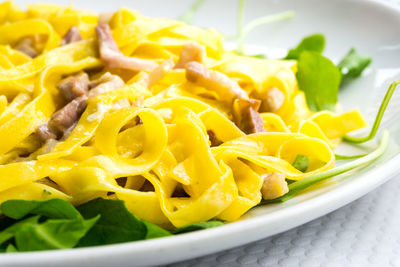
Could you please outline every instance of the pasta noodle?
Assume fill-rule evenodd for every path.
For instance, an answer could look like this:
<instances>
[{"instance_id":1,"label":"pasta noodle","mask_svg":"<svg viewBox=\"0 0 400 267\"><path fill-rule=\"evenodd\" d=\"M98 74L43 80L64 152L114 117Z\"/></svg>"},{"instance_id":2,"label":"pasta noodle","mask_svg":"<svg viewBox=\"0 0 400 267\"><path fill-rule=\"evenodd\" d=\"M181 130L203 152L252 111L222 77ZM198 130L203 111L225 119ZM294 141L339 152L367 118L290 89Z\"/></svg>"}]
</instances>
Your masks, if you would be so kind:
<instances>
[{"instance_id":1,"label":"pasta noodle","mask_svg":"<svg viewBox=\"0 0 400 267\"><path fill-rule=\"evenodd\" d=\"M146 17L134 10L120 9L106 22L112 33L99 49L99 34L107 34L107 28L96 27L104 18L86 11L52 5L38 4L29 5L25 12L10 2L3 2L0 10L0 203L10 199L44 200L50 198L62 198L77 205L98 197L123 199L130 211L137 216L164 227L178 227L215 218L230 221L236 220L261 201L264 182L267 174L279 173L289 180L299 180L334 167L334 148L346 133L367 126L362 116L357 110L338 114L327 112L311 112L307 106L303 92L298 89L296 78L296 61L260 59L237 55L224 49L222 36L214 30L205 30L173 20ZM302 172L292 165L298 155L308 156L309 162L307 170ZM16 43L29 39L37 56L32 58ZM178 61L183 64L196 61L203 69L193 69L193 74L183 67L174 66ZM135 71L129 66L145 63L159 67ZM75 33L71 29L76 26L77 42L69 43L64 36ZM234 100L226 97L229 92ZM168 60L169 64L159 65Z\"/></svg>"}]
</instances>

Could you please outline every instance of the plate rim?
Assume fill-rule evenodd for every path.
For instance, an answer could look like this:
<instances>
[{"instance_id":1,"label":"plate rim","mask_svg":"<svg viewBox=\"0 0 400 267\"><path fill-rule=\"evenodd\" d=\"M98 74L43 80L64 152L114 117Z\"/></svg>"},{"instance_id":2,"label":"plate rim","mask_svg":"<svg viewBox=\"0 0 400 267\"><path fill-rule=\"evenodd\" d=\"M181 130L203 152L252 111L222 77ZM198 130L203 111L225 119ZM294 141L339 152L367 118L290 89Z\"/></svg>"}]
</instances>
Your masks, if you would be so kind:
<instances>
[{"instance_id":1,"label":"plate rim","mask_svg":"<svg viewBox=\"0 0 400 267\"><path fill-rule=\"evenodd\" d=\"M137 241L108 245L90 247L34 252L21 252L14 254L0 254L0 266L27 266L56 264L63 260L63 264L79 263L88 264L93 260L122 257L132 253L139 264L164 264L184 260L235 247L252 242L286 231L329 213L363 196L389 180L400 172L400 153L381 165L361 175L356 179L326 192L281 210L275 210L272 214L268 213L250 217L218 227L180 235L149 240ZM391 1L373 0L350 0L353 2L366 5L374 5L378 8L384 8L395 15L400 15L400 5ZM184 246L203 247L202 250L195 250L180 257L172 256L168 257L167 250ZM254 234L255 230L267 224L275 224L283 220L288 223L277 228ZM148 254L163 251L163 257L154 258L149 261L147 256L141 257L140 253ZM243 239L236 238L242 233L252 233ZM203 246L214 241L214 246ZM384 178L375 179L377 173ZM233 242L225 242L230 239L240 240ZM299 221L290 220L298 217ZM339 200L333 206L334 200ZM345 2L349 0L337 0ZM355 192L354 195L348 192ZM214 249L215 245L219 249ZM298 216L300 212L302 216Z\"/></svg>"}]
</instances>

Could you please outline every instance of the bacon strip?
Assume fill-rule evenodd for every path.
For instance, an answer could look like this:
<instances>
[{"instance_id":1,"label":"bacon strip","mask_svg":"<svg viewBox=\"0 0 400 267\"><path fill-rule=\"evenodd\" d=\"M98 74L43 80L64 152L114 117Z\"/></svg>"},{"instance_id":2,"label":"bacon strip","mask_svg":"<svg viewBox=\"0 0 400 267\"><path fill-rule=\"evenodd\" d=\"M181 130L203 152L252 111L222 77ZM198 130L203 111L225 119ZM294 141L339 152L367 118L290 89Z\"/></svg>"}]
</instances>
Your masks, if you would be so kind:
<instances>
[{"instance_id":1,"label":"bacon strip","mask_svg":"<svg viewBox=\"0 0 400 267\"><path fill-rule=\"evenodd\" d=\"M274 172L263 175L262 178L264 179L263 184L261 191L263 198L263 199L268 200L277 198L284 195L289 192L288 184L287 183L285 179L285 175L281 173Z\"/></svg>"},{"instance_id":2,"label":"bacon strip","mask_svg":"<svg viewBox=\"0 0 400 267\"><path fill-rule=\"evenodd\" d=\"M47 123L38 127L36 132L42 141L45 142L50 139L58 139L62 137L64 138L69 135L74 125L79 119L81 115L84 111L87 105L87 99L124 86L123 80L117 76L109 73L106 73L100 77L97 81L90 83L87 73L82 72L75 75L70 76L62 80L57 86L64 98L70 102L67 104L52 115ZM129 101L123 99L117 103L121 107L130 105ZM88 93L89 84L93 85L92 88Z\"/></svg>"},{"instance_id":3,"label":"bacon strip","mask_svg":"<svg viewBox=\"0 0 400 267\"><path fill-rule=\"evenodd\" d=\"M73 126L85 109L87 105L86 103L87 97L86 95L79 97L74 99L62 108L60 109L52 115L47 125L50 130L55 133L59 137L63 135L71 126Z\"/></svg>"},{"instance_id":4,"label":"bacon strip","mask_svg":"<svg viewBox=\"0 0 400 267\"><path fill-rule=\"evenodd\" d=\"M151 72L150 73L148 77L148 87L150 87L152 86L159 81L174 67L174 63L172 59L170 59L163 62L158 66Z\"/></svg>"},{"instance_id":5,"label":"bacon strip","mask_svg":"<svg viewBox=\"0 0 400 267\"><path fill-rule=\"evenodd\" d=\"M84 72L80 72L80 73L67 77L60 81L57 85L57 87L61 94L64 98L66 100L69 102L76 98L84 95L88 92L89 84L89 79L88 75Z\"/></svg>"},{"instance_id":6,"label":"bacon strip","mask_svg":"<svg viewBox=\"0 0 400 267\"><path fill-rule=\"evenodd\" d=\"M25 38L21 38L17 43L15 47L15 49L23 53L32 58L34 58L38 56L38 52L35 50L34 45L34 41L32 37L23 37Z\"/></svg>"},{"instance_id":7,"label":"bacon strip","mask_svg":"<svg viewBox=\"0 0 400 267\"><path fill-rule=\"evenodd\" d=\"M198 85L214 91L217 93L221 100L233 104L234 99L241 98L248 98L247 93L242 89L240 87L237 82L236 82L231 79L226 75L220 72L212 70L207 69L203 64L193 61L186 64L186 76L187 80L194 83Z\"/></svg>"},{"instance_id":8,"label":"bacon strip","mask_svg":"<svg viewBox=\"0 0 400 267\"><path fill-rule=\"evenodd\" d=\"M236 125L243 131L248 134L261 132L265 132L264 122L261 116L257 111L257 106L259 105L259 101L252 99L236 99L234 105L233 112Z\"/></svg>"},{"instance_id":9,"label":"bacon strip","mask_svg":"<svg viewBox=\"0 0 400 267\"><path fill-rule=\"evenodd\" d=\"M65 45L76 42L83 40L83 38L78 29L76 26L72 26L69 30L65 35L63 38L62 43L62 45Z\"/></svg>"},{"instance_id":10,"label":"bacon strip","mask_svg":"<svg viewBox=\"0 0 400 267\"><path fill-rule=\"evenodd\" d=\"M263 112L274 112L278 110L283 104L285 99L285 95L282 92L282 91L277 88L273 87L267 91L265 97L262 101L262 103L260 109Z\"/></svg>"},{"instance_id":11,"label":"bacon strip","mask_svg":"<svg viewBox=\"0 0 400 267\"><path fill-rule=\"evenodd\" d=\"M199 62L199 63L203 62L206 53L205 48L197 43L193 42L184 45L178 62L176 63L175 68L185 68L186 64L192 61Z\"/></svg>"},{"instance_id":12,"label":"bacon strip","mask_svg":"<svg viewBox=\"0 0 400 267\"><path fill-rule=\"evenodd\" d=\"M97 36L98 38L100 55L102 60L107 67L125 69L133 71L148 71L153 69L157 67L156 63L150 60L142 59L134 57L129 57L122 54L112 36L111 30L108 24L101 24L96 27Z\"/></svg>"},{"instance_id":13,"label":"bacon strip","mask_svg":"<svg viewBox=\"0 0 400 267\"><path fill-rule=\"evenodd\" d=\"M187 80L208 89L216 92L221 100L233 105L233 113L236 125L246 133L250 133L265 132L264 125L261 115L257 112L260 105L261 101L254 99L250 99L245 91L241 89L237 82L231 79L226 75L220 72L207 69L203 64L193 61L186 64L186 76Z\"/></svg>"}]
</instances>

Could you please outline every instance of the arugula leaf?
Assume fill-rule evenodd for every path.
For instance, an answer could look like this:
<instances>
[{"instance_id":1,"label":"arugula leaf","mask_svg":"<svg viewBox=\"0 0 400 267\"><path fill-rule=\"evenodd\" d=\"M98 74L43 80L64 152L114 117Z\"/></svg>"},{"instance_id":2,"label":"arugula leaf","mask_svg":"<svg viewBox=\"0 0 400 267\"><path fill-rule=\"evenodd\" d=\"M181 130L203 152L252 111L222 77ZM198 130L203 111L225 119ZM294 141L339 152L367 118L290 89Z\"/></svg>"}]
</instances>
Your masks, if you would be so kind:
<instances>
[{"instance_id":1,"label":"arugula leaf","mask_svg":"<svg viewBox=\"0 0 400 267\"><path fill-rule=\"evenodd\" d=\"M308 105L312 111L329 110L335 110L335 106L338 98L338 90L341 79L341 74L338 68L327 58L326 58L317 52L307 51L303 51L300 55L298 61L298 71L296 75L300 90L304 91L305 93Z\"/></svg>"},{"instance_id":2,"label":"arugula leaf","mask_svg":"<svg viewBox=\"0 0 400 267\"><path fill-rule=\"evenodd\" d=\"M146 228L146 234L145 239L151 239L163 237L172 235L169 231L165 230L162 228L158 227L158 226L144 220L142 220Z\"/></svg>"},{"instance_id":3,"label":"arugula leaf","mask_svg":"<svg viewBox=\"0 0 400 267\"><path fill-rule=\"evenodd\" d=\"M6 220L5 226L9 226L0 232L0 252L34 251L58 249L109 244L171 236L172 233L144 220L136 218L126 207L124 201L99 198L80 205L77 209L63 199L53 199L45 201L31 201L11 200L3 203L2 208L4 214L0 220ZM178 234L222 225L222 221L209 221L190 225L177 229L174 233ZM14 220L4 216L13 216Z\"/></svg>"},{"instance_id":4,"label":"arugula leaf","mask_svg":"<svg viewBox=\"0 0 400 267\"><path fill-rule=\"evenodd\" d=\"M102 216L97 223L80 241L78 246L89 246L111 244L145 239L146 235L146 228L143 223L127 210L124 202L120 200L109 200L98 198L77 207L78 210L85 219L92 218L99 214Z\"/></svg>"},{"instance_id":5,"label":"arugula leaf","mask_svg":"<svg viewBox=\"0 0 400 267\"><path fill-rule=\"evenodd\" d=\"M202 222L191 224L177 229L172 233L175 234L180 234L195 231L204 229L211 228L223 225L224 223L220 221L215 220L211 220L206 222Z\"/></svg>"},{"instance_id":6,"label":"arugula leaf","mask_svg":"<svg viewBox=\"0 0 400 267\"><path fill-rule=\"evenodd\" d=\"M4 215L14 219L20 219L24 217L29 214L41 215L47 217L55 219L75 219L82 218L78 211L74 207L73 205L64 200L60 199L52 199L45 201L38 201L16 200L10 200L6 201L1 204L1 209Z\"/></svg>"},{"instance_id":7,"label":"arugula leaf","mask_svg":"<svg viewBox=\"0 0 400 267\"><path fill-rule=\"evenodd\" d=\"M293 167L302 172L305 172L307 169L309 165L309 160L308 156L299 154L300 155L297 155L292 165L293 165Z\"/></svg>"},{"instance_id":8,"label":"arugula leaf","mask_svg":"<svg viewBox=\"0 0 400 267\"><path fill-rule=\"evenodd\" d=\"M0 232L0 244L14 237L17 249L21 251L32 251L49 249L68 248L74 247L78 242L95 223L99 218L98 216L90 220L84 220L80 214L71 204L64 200L60 199L53 199L45 201L10 200L2 203L1 207L3 214L11 218L18 220L23 218L30 214L36 215L16 222L7 228ZM8 247L5 252L13 251L13 247ZM39 223L40 217L47 221Z\"/></svg>"},{"instance_id":9,"label":"arugula leaf","mask_svg":"<svg viewBox=\"0 0 400 267\"><path fill-rule=\"evenodd\" d=\"M306 37L300 42L296 48L290 49L287 55L284 59L298 59L300 55L303 51L313 51L321 54L324 50L325 46L325 38L323 34L318 33Z\"/></svg>"},{"instance_id":10,"label":"arugula leaf","mask_svg":"<svg viewBox=\"0 0 400 267\"><path fill-rule=\"evenodd\" d=\"M18 251L14 245L10 244L9 243L5 250L5 252L10 253L14 252L18 252Z\"/></svg>"},{"instance_id":11,"label":"arugula leaf","mask_svg":"<svg viewBox=\"0 0 400 267\"><path fill-rule=\"evenodd\" d=\"M358 77L361 75L365 68L367 68L372 61L371 57L359 54L354 48L352 48L339 63L338 66L342 74L342 84L345 84Z\"/></svg>"},{"instance_id":12,"label":"arugula leaf","mask_svg":"<svg viewBox=\"0 0 400 267\"><path fill-rule=\"evenodd\" d=\"M27 226L25 225L37 224L40 216L33 216L17 222L10 226L4 230L0 232L0 244L1 244L10 239L14 237L15 233L19 231L22 227Z\"/></svg>"},{"instance_id":13,"label":"arugula leaf","mask_svg":"<svg viewBox=\"0 0 400 267\"><path fill-rule=\"evenodd\" d=\"M100 216L97 216L89 220L76 219L60 219L54 220L50 219L43 223L39 224L32 224L24 226L15 233L15 240L18 250L23 251L33 251L57 249L70 248L75 247L79 241L88 231L99 220Z\"/></svg>"},{"instance_id":14,"label":"arugula leaf","mask_svg":"<svg viewBox=\"0 0 400 267\"><path fill-rule=\"evenodd\" d=\"M5 216L6 215L0 215L0 231L2 231L10 226L16 222L18 220L15 220Z\"/></svg>"}]
</instances>

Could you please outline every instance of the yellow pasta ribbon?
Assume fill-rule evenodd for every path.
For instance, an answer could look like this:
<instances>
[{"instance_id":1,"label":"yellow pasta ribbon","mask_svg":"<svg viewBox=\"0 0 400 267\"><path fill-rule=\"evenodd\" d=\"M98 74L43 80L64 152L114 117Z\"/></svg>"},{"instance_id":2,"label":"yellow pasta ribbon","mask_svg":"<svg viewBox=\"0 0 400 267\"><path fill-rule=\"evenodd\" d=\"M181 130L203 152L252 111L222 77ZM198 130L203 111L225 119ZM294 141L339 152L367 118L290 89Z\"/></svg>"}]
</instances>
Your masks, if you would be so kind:
<instances>
[{"instance_id":1,"label":"yellow pasta ribbon","mask_svg":"<svg viewBox=\"0 0 400 267\"><path fill-rule=\"evenodd\" d=\"M0 8L0 203L10 199L45 200L51 198L60 198L77 205L99 197L123 200L130 211L138 217L166 228L179 227L215 218L230 221L236 220L261 201L264 178L271 173L283 174L287 180L300 180L332 168L335 162L333 149L347 133L367 126L359 111L354 110L338 114L324 111L315 113L308 108L304 93L299 90L296 79L297 63L292 60L260 59L237 55L224 49L222 35L212 29L203 29L170 19L146 17L137 11L124 8L117 11L109 18L69 6L61 6L50 4L32 4L25 12L11 2L3 2ZM95 29L99 21L110 24L113 37L123 54L160 63L166 60L179 61L184 45L194 42L204 47L206 54L202 60L205 67L222 73L238 83L250 98L265 103L269 90L277 88L284 98L281 105L273 112L260 113L266 131L247 135L234 124L232 105L220 101L213 88L201 87L187 80L185 69L171 68L157 82L147 85L149 71L131 72L111 68L101 59ZM121 76L126 85L86 100L87 107L68 133L58 140L42 141L36 131L39 126L47 122L55 112L67 104L58 85L63 79L80 72L87 72L90 81L89 90L98 85L100 76L106 72ZM38 57L31 58L13 48L20 38L38 36ZM61 39L75 25L85 40L61 46ZM307 155L310 164L304 173L292 165L298 155Z\"/></svg>"}]
</instances>

